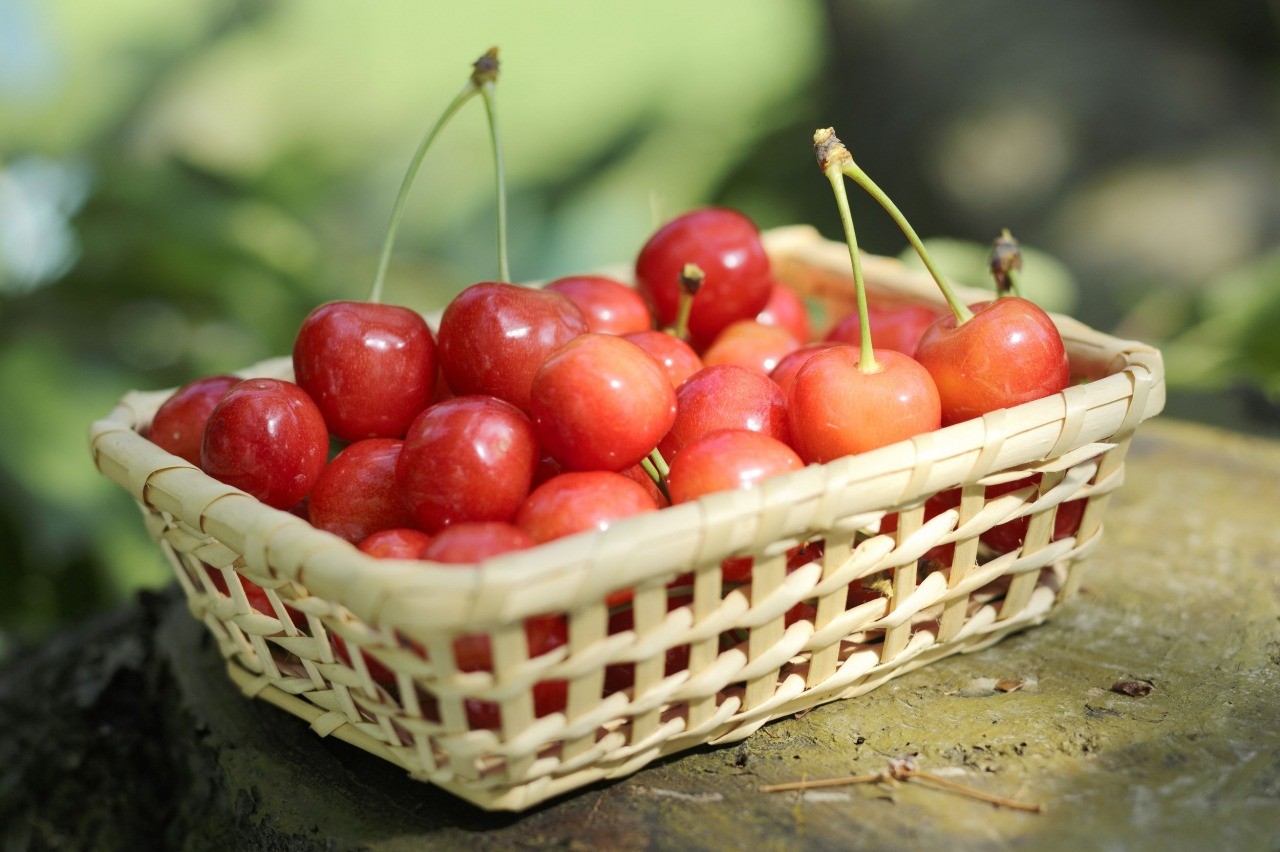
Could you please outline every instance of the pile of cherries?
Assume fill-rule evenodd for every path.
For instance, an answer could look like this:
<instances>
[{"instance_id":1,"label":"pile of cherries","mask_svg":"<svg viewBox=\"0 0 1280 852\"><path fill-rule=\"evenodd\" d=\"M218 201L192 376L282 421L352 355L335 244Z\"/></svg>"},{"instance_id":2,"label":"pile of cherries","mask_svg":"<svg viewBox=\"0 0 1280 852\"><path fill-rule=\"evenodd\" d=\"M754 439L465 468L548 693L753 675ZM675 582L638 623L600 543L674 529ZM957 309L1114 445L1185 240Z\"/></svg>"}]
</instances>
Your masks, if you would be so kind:
<instances>
[{"instance_id":1,"label":"pile of cherries","mask_svg":"<svg viewBox=\"0 0 1280 852\"><path fill-rule=\"evenodd\" d=\"M805 301L775 279L755 225L739 211L703 208L669 221L650 237L635 262L635 287L595 275L562 278L539 290L498 281L472 284L446 306L435 334L417 312L373 300L332 302L316 308L301 324L293 350L294 382L270 378L205 377L180 388L156 413L148 435L157 445L274 508L291 511L374 556L466 566L722 490L754 487L769 477L867 450L1063 390L1070 376L1062 342L1050 319L1031 302L1011 295L969 307L958 302L939 274L951 312L920 304L868 303L842 178L851 176L900 217L827 130L814 145L835 192L849 241L859 308L815 342ZM567 643L567 620L557 613L525 623L531 657ZM460 671L493 670L487 635L457 639L454 661ZM538 716L565 708L565 682L543 681L534 688ZM471 728L499 727L497 705L472 699L466 706ZM988 544L1008 549L1021 545L1026 519L990 530ZM612 595L611 632L631 630L630 592ZM614 664L607 669L605 693L626 689L634 680L634 664ZM751 559L739 557L724 564L725 584L750 582ZM263 590L241 578L252 607L274 615ZM798 547L788 561L795 568L821 555L821 544ZM391 688L396 678L372 658L363 659L372 679ZM667 652L667 673L687 667L688 647ZM1072 533L1070 503L1059 514L1061 536ZM943 512L954 495L938 495L927 511ZM813 609L801 603L787 619L812 617ZM1004 253L1002 263L1011 278L1017 256ZM351 659L341 637L333 637L338 656ZM211 582L225 592L222 574L210 569ZM671 607L689 599L673 589Z\"/></svg>"}]
</instances>

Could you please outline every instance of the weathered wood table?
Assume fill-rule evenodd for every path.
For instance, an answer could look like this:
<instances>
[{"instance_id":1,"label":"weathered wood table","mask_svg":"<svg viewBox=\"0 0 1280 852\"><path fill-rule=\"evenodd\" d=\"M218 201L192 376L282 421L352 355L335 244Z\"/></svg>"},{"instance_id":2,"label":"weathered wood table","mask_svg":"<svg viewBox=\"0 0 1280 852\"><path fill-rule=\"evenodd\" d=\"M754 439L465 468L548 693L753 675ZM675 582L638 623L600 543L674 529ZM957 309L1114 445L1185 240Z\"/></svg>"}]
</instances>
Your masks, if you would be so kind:
<instances>
[{"instance_id":1,"label":"weathered wood table","mask_svg":"<svg viewBox=\"0 0 1280 852\"><path fill-rule=\"evenodd\" d=\"M484 813L344 744L320 739L291 716L240 696L224 675L217 653L176 595L146 596L139 605L65 634L0 675L0 846L8 847L358 849L557 847L582 848L971 848L1280 849L1280 443L1160 420L1142 429L1130 455L1127 482L1114 499L1105 540L1090 562L1083 593L1045 625L980 652L908 674L870 695L774 723L738 745L693 752L519 815ZM1044 805L1039 815L996 807L913 781L768 794L761 784L882 771L891 759L909 756L924 770L995 795ZM1113 691L1125 679L1152 685L1145 696Z\"/></svg>"}]
</instances>

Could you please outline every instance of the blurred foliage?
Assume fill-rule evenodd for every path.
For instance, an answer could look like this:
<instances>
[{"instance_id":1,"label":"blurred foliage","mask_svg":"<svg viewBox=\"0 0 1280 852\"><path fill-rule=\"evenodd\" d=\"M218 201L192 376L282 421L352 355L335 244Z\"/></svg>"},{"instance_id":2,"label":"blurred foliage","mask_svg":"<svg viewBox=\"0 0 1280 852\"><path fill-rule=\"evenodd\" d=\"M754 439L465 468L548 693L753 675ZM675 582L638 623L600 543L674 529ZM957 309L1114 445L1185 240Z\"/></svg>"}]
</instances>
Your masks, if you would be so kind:
<instances>
[{"instance_id":1,"label":"blurred foliage","mask_svg":"<svg viewBox=\"0 0 1280 852\"><path fill-rule=\"evenodd\" d=\"M937 244L957 279L985 287L985 247L1008 226L1030 250L1024 278L1041 299L1096 326L1167 345L1173 412L1256 431L1278 430L1280 302L1277 17L1264 0L1202 6L1189 0L1082 0L1074 5L898 0L589 4L580 1L350 4L255 0L126 0L104 5L75 0L0 0L0 389L0 553L0 650L167 577L126 496L94 471L84 447L85 428L129 388L162 388L287 352L300 319L318 302L365 293L400 175L422 132L466 78L470 62L492 43L503 47L504 73L498 94L508 159L514 271L523 280L563 274L631 257L659 218L705 202L741 207L765 227L805 221L839 237L832 201L808 148L814 127L834 125L865 169L894 196L922 234L954 238ZM392 267L388 298L421 309L437 307L469 282L494 275L492 170L479 107L466 109L430 155L411 201ZM905 241L867 197L851 198L865 247L898 255Z\"/></svg>"}]
</instances>

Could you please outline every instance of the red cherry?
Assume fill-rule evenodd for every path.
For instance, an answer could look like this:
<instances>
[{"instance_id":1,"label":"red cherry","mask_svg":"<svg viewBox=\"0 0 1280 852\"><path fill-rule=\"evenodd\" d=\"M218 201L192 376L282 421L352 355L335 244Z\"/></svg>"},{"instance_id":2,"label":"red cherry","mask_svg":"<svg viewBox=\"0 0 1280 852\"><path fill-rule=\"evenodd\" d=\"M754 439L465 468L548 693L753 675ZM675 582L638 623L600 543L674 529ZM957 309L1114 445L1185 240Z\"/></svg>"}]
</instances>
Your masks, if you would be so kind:
<instances>
[{"instance_id":1,"label":"red cherry","mask_svg":"<svg viewBox=\"0 0 1280 852\"><path fill-rule=\"evenodd\" d=\"M511 524L502 522L456 523L442 530L424 550L421 558L447 564L477 563L501 554L525 549L535 546L537 542L523 530Z\"/></svg>"},{"instance_id":2,"label":"red cherry","mask_svg":"<svg viewBox=\"0 0 1280 852\"><path fill-rule=\"evenodd\" d=\"M201 449L201 467L210 476L250 494L269 506L280 509L289 509L305 497L323 469L328 455L329 439L322 415L308 395L295 384L278 380L259 378L241 382L228 390L209 417Z\"/></svg>"},{"instance_id":3,"label":"red cherry","mask_svg":"<svg viewBox=\"0 0 1280 852\"><path fill-rule=\"evenodd\" d=\"M705 368L685 382L677 392L677 416L672 428L659 445L660 452L669 463L687 443L705 434L722 429L746 429L764 434L786 444L789 439L785 399L776 383L759 373L734 365L720 365Z\"/></svg>"},{"instance_id":4,"label":"red cherry","mask_svg":"<svg viewBox=\"0 0 1280 852\"><path fill-rule=\"evenodd\" d=\"M784 357L799 348L800 344L789 331L779 326L765 325L756 320L742 320L734 323L724 329L703 355L703 361L708 366L723 364L735 364L768 375L773 371Z\"/></svg>"},{"instance_id":5,"label":"red cherry","mask_svg":"<svg viewBox=\"0 0 1280 852\"><path fill-rule=\"evenodd\" d=\"M492 397L464 395L436 404L422 413L409 428L395 473L402 497L419 526L431 533L449 524L467 521L510 521L530 488L540 452L531 421L513 405Z\"/></svg>"},{"instance_id":6,"label":"red cherry","mask_svg":"<svg viewBox=\"0 0 1280 852\"><path fill-rule=\"evenodd\" d=\"M812 356L822 351L842 344L826 342L818 342L804 345L783 357L769 375L783 392L784 396L788 393L796 375Z\"/></svg>"},{"instance_id":7,"label":"red cherry","mask_svg":"<svg viewBox=\"0 0 1280 852\"><path fill-rule=\"evenodd\" d=\"M544 363L532 382L530 411L538 437L544 448L568 470L621 470L639 462L649 454L674 423L676 412L676 394L659 364L636 345L618 336L586 333L567 344Z\"/></svg>"},{"instance_id":8,"label":"red cherry","mask_svg":"<svg viewBox=\"0 0 1280 852\"><path fill-rule=\"evenodd\" d=\"M408 308L369 302L337 301L316 307L303 321L294 344L293 359L296 382L315 400L331 433L347 442L373 437L401 438L412 421L431 401L436 388L437 364L435 344L424 318Z\"/></svg>"},{"instance_id":9,"label":"red cherry","mask_svg":"<svg viewBox=\"0 0 1280 852\"><path fill-rule=\"evenodd\" d=\"M309 500L309 518L313 525L354 543L363 541L379 530L411 527L414 520L404 505L395 481L395 468L404 442L395 439L375 438L356 442L343 449L323 470L311 492Z\"/></svg>"},{"instance_id":10,"label":"red cherry","mask_svg":"<svg viewBox=\"0 0 1280 852\"><path fill-rule=\"evenodd\" d=\"M604 694L608 695L628 689L634 685L635 675L635 663L614 663L605 667ZM664 656L664 676L669 676L688 669L690 652L690 645L680 645L668 649ZM610 635L632 630L634 626L634 611L630 608L610 612L607 629ZM667 609L670 611L689 604L693 598L687 595L672 595L668 600Z\"/></svg>"},{"instance_id":11,"label":"red cherry","mask_svg":"<svg viewBox=\"0 0 1280 852\"><path fill-rule=\"evenodd\" d=\"M736 320L753 318L766 307L772 282L767 258L754 223L740 212L721 208L707 208L688 213L666 224L653 235L642 249L636 263L637 289L651 300L662 324L669 325L676 319L680 293L679 274L686 264L696 264L706 276L703 285L694 301L689 324L690 336L696 344L707 345L723 329Z\"/></svg>"},{"instance_id":12,"label":"red cherry","mask_svg":"<svg viewBox=\"0 0 1280 852\"><path fill-rule=\"evenodd\" d=\"M811 542L805 542L787 551L786 571L789 573L822 557L826 544L820 540ZM752 580L753 557L733 557L721 563L722 578L725 583L746 583Z\"/></svg>"},{"instance_id":13,"label":"red cherry","mask_svg":"<svg viewBox=\"0 0 1280 852\"><path fill-rule=\"evenodd\" d=\"M692 375L702 369L704 365L701 359L688 344L671 334L656 329L626 334L624 338L648 352L664 369L674 389L678 389Z\"/></svg>"},{"instance_id":14,"label":"red cherry","mask_svg":"<svg viewBox=\"0 0 1280 852\"><path fill-rule=\"evenodd\" d=\"M529 657L538 657L566 644L568 640L568 626L565 618L556 614L532 617L524 623ZM455 661L459 671L491 671L493 667L490 637L481 633L459 637L454 644ZM540 717L563 710L567 704L567 680L548 680L536 682L533 687L534 709L535 716ZM500 709L496 703L468 698L465 703L469 726L474 729L497 729L500 725Z\"/></svg>"},{"instance_id":15,"label":"red cherry","mask_svg":"<svg viewBox=\"0 0 1280 852\"><path fill-rule=\"evenodd\" d=\"M580 310L563 294L500 283L480 283L468 287L447 306L441 318L438 340L444 376L453 392L459 395L481 394L495 396L527 412L533 377L546 359L567 342L587 331L587 323Z\"/></svg>"},{"instance_id":16,"label":"red cherry","mask_svg":"<svg viewBox=\"0 0 1280 852\"><path fill-rule=\"evenodd\" d=\"M980 540L999 552L1005 553L1018 549L1023 545L1030 523L1030 516L1023 516L993 527L982 534ZM1075 500L1061 503L1056 511L1051 541L1056 541L1078 533L1087 500ZM1033 476L1011 482L988 486L984 494L989 499L1030 486L1038 486L1041 477L1038 473Z\"/></svg>"},{"instance_id":17,"label":"red cherry","mask_svg":"<svg viewBox=\"0 0 1280 852\"><path fill-rule=\"evenodd\" d=\"M432 542L432 537L425 533L415 529L400 528L381 530L370 535L358 544L358 549L376 558L385 559L424 559L425 548Z\"/></svg>"},{"instance_id":18,"label":"red cherry","mask_svg":"<svg viewBox=\"0 0 1280 852\"><path fill-rule=\"evenodd\" d=\"M515 524L539 542L545 542L588 530L603 530L622 518L658 509L658 504L641 485L621 474L602 471L563 473L540 486L521 504Z\"/></svg>"},{"instance_id":19,"label":"red cherry","mask_svg":"<svg viewBox=\"0 0 1280 852\"><path fill-rule=\"evenodd\" d=\"M920 339L927 328L944 313L940 310L920 304L873 304L868 305L872 344L876 350L887 349L913 356ZM825 340L859 346L861 330L858 314L854 311L843 318L826 336Z\"/></svg>"},{"instance_id":20,"label":"red cherry","mask_svg":"<svg viewBox=\"0 0 1280 852\"><path fill-rule=\"evenodd\" d=\"M256 612L274 617L278 617L264 588L241 575L238 580L250 607ZM202 562L204 569L217 591L223 595L230 597L230 592L222 571ZM306 622L305 615L287 603L284 605L286 613L295 627L302 628Z\"/></svg>"},{"instance_id":21,"label":"red cherry","mask_svg":"<svg viewBox=\"0 0 1280 852\"><path fill-rule=\"evenodd\" d=\"M808 342L812 336L812 327L807 308L802 298L787 286L776 282L771 286L769 299L765 307L755 318L761 324L781 327L788 331L794 339L802 343Z\"/></svg>"},{"instance_id":22,"label":"red cherry","mask_svg":"<svg viewBox=\"0 0 1280 852\"><path fill-rule=\"evenodd\" d=\"M600 276L576 276L558 279L547 285L545 289L560 293L570 299L583 313L590 332L620 335L652 329L653 319L643 298L633 289L615 280Z\"/></svg>"},{"instance_id":23,"label":"red cherry","mask_svg":"<svg viewBox=\"0 0 1280 852\"><path fill-rule=\"evenodd\" d=\"M544 452L540 457L530 488L535 488L550 479L564 472L563 466L555 459L550 455Z\"/></svg>"},{"instance_id":24,"label":"red cherry","mask_svg":"<svg viewBox=\"0 0 1280 852\"><path fill-rule=\"evenodd\" d=\"M239 377L228 375L215 375L198 379L179 388L160 406L153 418L148 434L149 439L159 447L198 466L202 440L208 418L225 391L241 381Z\"/></svg>"},{"instance_id":25,"label":"red cherry","mask_svg":"<svg viewBox=\"0 0 1280 852\"><path fill-rule=\"evenodd\" d=\"M801 469L804 465L800 457L787 445L760 433L741 429L728 429L706 434L687 444L670 463L668 485L673 505L697 499L706 494L720 491L755 487L764 480L783 473Z\"/></svg>"},{"instance_id":26,"label":"red cherry","mask_svg":"<svg viewBox=\"0 0 1280 852\"><path fill-rule=\"evenodd\" d=\"M798 371L788 395L787 407L793 448L808 462L825 463L843 456L867 451L939 428L939 395L928 373L910 357L891 350L873 350L880 369L865 373L860 367L860 351L851 347L837 347L816 354Z\"/></svg>"},{"instance_id":27,"label":"red cherry","mask_svg":"<svg viewBox=\"0 0 1280 852\"><path fill-rule=\"evenodd\" d=\"M971 306L972 318L960 325L952 314L939 319L924 333L915 356L935 379L942 406L942 425L949 425L1061 392L1070 382L1070 368L1061 336L1050 318L1035 303L1014 296Z\"/></svg>"}]
</instances>

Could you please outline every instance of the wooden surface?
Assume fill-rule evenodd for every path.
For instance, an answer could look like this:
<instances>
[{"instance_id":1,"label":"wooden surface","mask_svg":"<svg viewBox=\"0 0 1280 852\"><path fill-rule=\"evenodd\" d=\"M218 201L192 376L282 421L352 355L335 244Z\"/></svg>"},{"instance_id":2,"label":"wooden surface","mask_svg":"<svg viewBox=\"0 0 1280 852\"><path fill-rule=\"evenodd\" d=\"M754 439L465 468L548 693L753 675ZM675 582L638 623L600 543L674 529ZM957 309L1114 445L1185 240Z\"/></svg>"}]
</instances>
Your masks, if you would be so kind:
<instances>
[{"instance_id":1,"label":"wooden surface","mask_svg":"<svg viewBox=\"0 0 1280 852\"><path fill-rule=\"evenodd\" d=\"M871 694L772 724L740 744L688 754L518 815L484 813L342 743L319 739L297 720L234 691L206 634L175 595L152 596L54 641L0 673L0 848L162 846L169 848L377 849L450 848L985 848L996 847L1152 849L1275 849L1280 841L1280 444L1159 419L1143 427L1131 451L1127 482L1112 501L1104 543L1091 560L1081 594L1044 626L1013 637L989 650L922 669ZM1040 815L1000 809L908 782L779 794L759 793L759 785L880 770L892 759L910 756L923 769L987 792L1045 805ZM1125 679L1151 682L1151 693L1137 698L1111 690Z\"/></svg>"}]
</instances>

